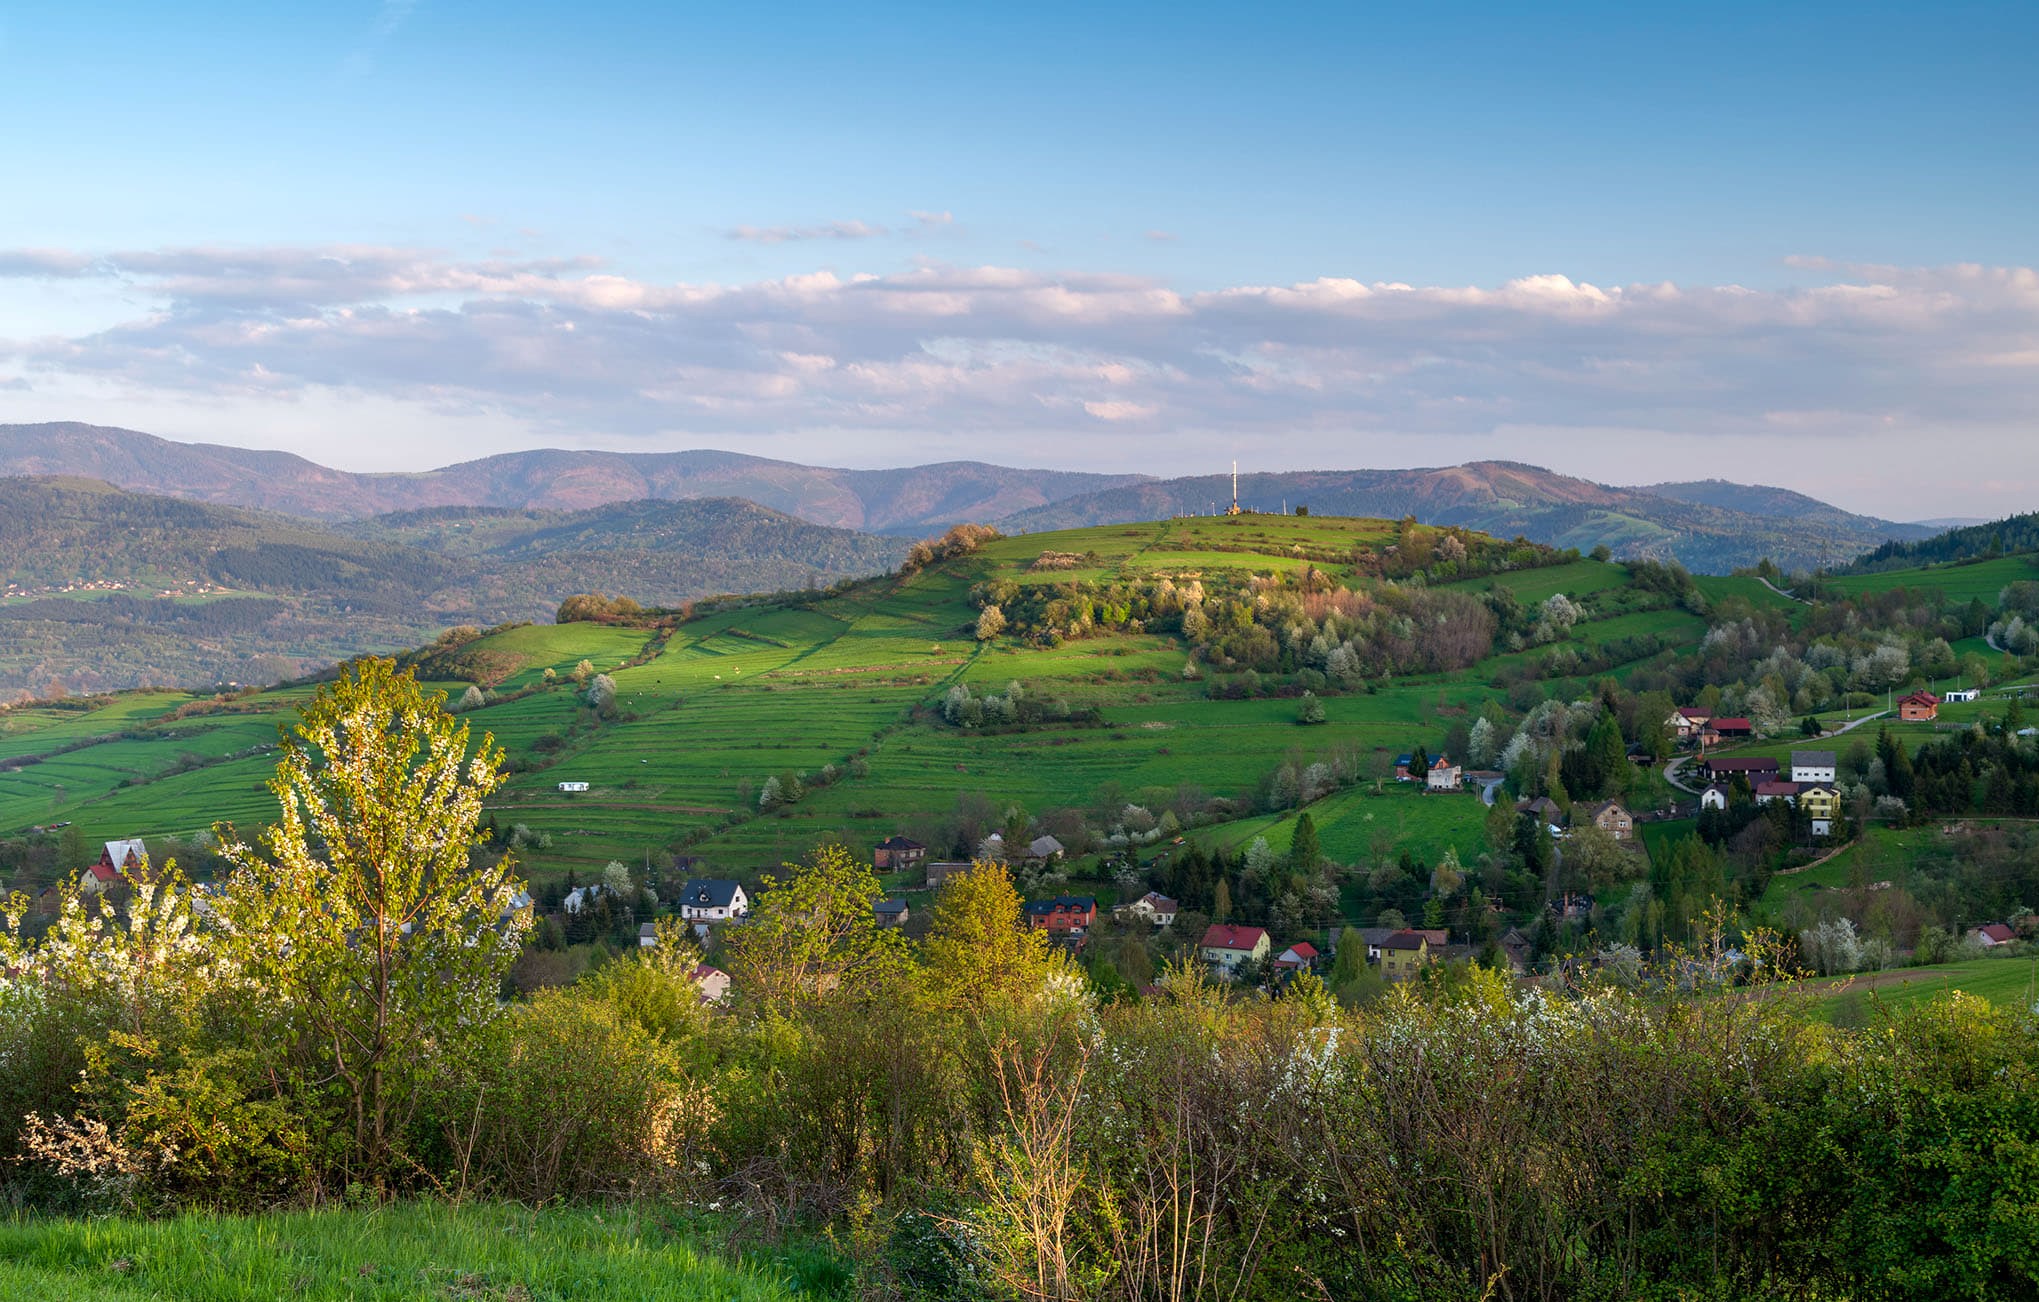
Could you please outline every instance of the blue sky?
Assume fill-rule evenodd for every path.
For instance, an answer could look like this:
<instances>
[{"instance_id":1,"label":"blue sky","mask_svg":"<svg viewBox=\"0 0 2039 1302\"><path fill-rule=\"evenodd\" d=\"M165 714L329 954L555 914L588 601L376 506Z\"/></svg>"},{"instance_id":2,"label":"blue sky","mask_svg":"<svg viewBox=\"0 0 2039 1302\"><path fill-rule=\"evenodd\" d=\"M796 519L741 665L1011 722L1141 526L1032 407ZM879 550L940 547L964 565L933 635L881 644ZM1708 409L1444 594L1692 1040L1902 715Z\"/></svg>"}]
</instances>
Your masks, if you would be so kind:
<instances>
[{"instance_id":1,"label":"blue sky","mask_svg":"<svg viewBox=\"0 0 2039 1302\"><path fill-rule=\"evenodd\" d=\"M2039 292L2029 284L2039 192L2039 6L841 6L458 5L423 0L375 5L0 6L0 419L76 418L290 449L334 463L393 469L515 446L718 447L862 465L946 457L1187 472L1233 450L1271 465L1436 464L1502 454L1624 483L1703 472L1786 483L1885 514L1974 514L2039 506L2030 414L2039 391ZM1988 487L1921 495L1874 468L1922 438L1993 466Z\"/></svg>"}]
</instances>

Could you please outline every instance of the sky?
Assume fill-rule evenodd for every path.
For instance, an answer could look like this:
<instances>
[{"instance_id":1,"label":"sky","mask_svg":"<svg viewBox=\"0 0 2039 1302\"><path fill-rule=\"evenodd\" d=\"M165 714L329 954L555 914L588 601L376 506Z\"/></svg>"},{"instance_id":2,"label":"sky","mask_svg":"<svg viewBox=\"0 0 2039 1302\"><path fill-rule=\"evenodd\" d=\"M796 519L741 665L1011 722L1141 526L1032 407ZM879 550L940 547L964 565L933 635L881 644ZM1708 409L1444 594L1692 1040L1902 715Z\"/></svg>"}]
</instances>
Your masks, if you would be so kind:
<instances>
[{"instance_id":1,"label":"sky","mask_svg":"<svg viewBox=\"0 0 2039 1302\"><path fill-rule=\"evenodd\" d=\"M2039 5L1508 4L542 5L414 0L293 6L0 3L0 421L85 420L187 439L286 449L349 470L417 469L519 447L718 448L851 467L956 459L1159 474L1520 460L1616 484L1713 477L1784 485L1892 519L1996 515L2039 508Z\"/></svg>"}]
</instances>

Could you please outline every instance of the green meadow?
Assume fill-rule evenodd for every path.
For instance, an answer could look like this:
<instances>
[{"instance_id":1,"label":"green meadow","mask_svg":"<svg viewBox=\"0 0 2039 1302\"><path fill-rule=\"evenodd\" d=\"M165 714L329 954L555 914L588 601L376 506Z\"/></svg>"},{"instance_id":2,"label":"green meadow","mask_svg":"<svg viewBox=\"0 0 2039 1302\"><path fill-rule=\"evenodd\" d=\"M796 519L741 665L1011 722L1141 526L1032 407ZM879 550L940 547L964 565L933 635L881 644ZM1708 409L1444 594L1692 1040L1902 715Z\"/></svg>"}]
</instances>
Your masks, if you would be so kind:
<instances>
[{"instance_id":1,"label":"green meadow","mask_svg":"<svg viewBox=\"0 0 2039 1302\"><path fill-rule=\"evenodd\" d=\"M1548 648L1496 656L1462 674L1394 679L1324 699L1328 722L1304 728L1293 699L1214 699L1206 676L1185 676L1186 646L1173 636L1133 633L1038 647L975 640L971 584L995 576L1030 582L1263 574L1307 564L1357 585L1356 550L1393 541L1394 522L1294 516L1188 518L1004 538L924 570L802 596L707 605L667 632L591 623L513 627L466 644L445 664L493 685L503 697L464 716L506 748L513 773L490 807L499 824L527 826L538 844L522 852L525 871L540 879L680 851L741 875L797 857L822 840L868 843L898 831L927 836L967 800L1030 811L1169 799L1186 789L1216 798L1249 795L1281 763L1305 765L1339 749L1369 775L1388 773L1394 754L1420 744L1435 751L1452 720L1469 717L1513 678L1536 675ZM268 782L278 733L310 689L298 686L225 702L165 691L118 694L84 710L33 706L0 712L0 833L70 821L85 845L119 836L183 837L222 821L251 829L274 815ZM1525 604L1563 592L1601 611L1576 625L1568 645L1585 656L1648 634L1673 652L1700 639L1706 622L1681 610L1636 611L1625 566L1581 560L1465 581L1472 592L1504 584ZM1469 861L1485 846L1478 798L1435 798L1351 790L1312 808L1328 854L1354 862L1368 857L1382 827L1428 862L1450 845ZM932 708L958 682L978 694L1003 693L1011 682L1076 710L1095 709L1102 722L967 732L939 721ZM583 660L616 683L615 717L598 718L567 679ZM1282 818L1214 828L1212 844L1242 845L1258 834L1284 846L1292 823ZM1751 580L1700 578L1709 598L1792 605ZM766 814L758 806L766 781L805 774L806 797ZM1646 807L1662 789L1655 774L1637 774L1636 799ZM1050 551L1080 558L1078 570L1034 569ZM1618 679L1647 661L1607 668ZM466 682L439 682L456 699Z\"/></svg>"}]
</instances>

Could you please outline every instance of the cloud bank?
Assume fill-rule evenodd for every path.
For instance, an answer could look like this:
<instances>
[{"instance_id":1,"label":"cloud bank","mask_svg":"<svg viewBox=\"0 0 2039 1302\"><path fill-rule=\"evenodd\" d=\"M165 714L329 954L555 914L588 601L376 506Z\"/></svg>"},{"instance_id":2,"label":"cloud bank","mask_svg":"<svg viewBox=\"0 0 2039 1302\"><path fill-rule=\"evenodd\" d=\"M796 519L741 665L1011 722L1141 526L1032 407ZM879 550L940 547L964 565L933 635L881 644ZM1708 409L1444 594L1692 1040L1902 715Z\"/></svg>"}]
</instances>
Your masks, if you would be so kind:
<instances>
[{"instance_id":1,"label":"cloud bank","mask_svg":"<svg viewBox=\"0 0 2039 1302\"><path fill-rule=\"evenodd\" d=\"M747 437L857 433L992 459L1022 445L1039 461L1130 466L1176 440L1282 439L1289 464L1367 464L1347 449L1362 435L1437 441L1421 462L1461 460L1452 438L1519 432L1521 460L1553 462L1538 441L1607 430L1679 439L1698 474L1757 479L1763 469L1711 463L1708 439L1733 435L1782 443L1873 435L1935 440L2027 429L2039 402L2039 274L2028 268L1841 266L1805 258L1793 264L1806 283L1783 291L1664 283L1602 286L1544 274L1492 286L1427 286L1341 278L1185 292L1146 277L929 263L885 274L814 273L737 284L645 282L593 258L472 261L401 246L171 248L107 253L50 249L0 250L0 279L105 287L131 308L103 329L0 340L0 362L41 389L45 378L225 401L321 392L508 414L534 431L682 437L740 447ZM761 242L863 239L878 228L843 224L731 232Z\"/></svg>"}]
</instances>

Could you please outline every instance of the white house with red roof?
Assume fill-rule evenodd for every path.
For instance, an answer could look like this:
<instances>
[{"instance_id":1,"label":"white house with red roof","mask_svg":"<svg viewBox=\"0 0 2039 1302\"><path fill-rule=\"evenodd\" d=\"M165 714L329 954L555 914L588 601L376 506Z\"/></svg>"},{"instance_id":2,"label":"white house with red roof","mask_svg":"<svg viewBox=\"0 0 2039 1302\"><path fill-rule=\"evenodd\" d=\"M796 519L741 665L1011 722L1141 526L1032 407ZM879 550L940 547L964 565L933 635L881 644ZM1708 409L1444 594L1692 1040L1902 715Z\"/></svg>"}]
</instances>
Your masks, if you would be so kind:
<instances>
[{"instance_id":1,"label":"white house with red roof","mask_svg":"<svg viewBox=\"0 0 2039 1302\"><path fill-rule=\"evenodd\" d=\"M1199 952L1204 962L1230 976L1244 962L1266 958L1271 948L1271 943L1265 928L1214 923L1207 931L1201 941Z\"/></svg>"},{"instance_id":2,"label":"white house with red roof","mask_svg":"<svg viewBox=\"0 0 2039 1302\"><path fill-rule=\"evenodd\" d=\"M1977 927L1969 933L1969 938L1986 948L1990 948L2011 943L2016 939L2016 934L2008 925L2001 923L1992 923Z\"/></svg>"},{"instance_id":3,"label":"white house with red roof","mask_svg":"<svg viewBox=\"0 0 2039 1302\"><path fill-rule=\"evenodd\" d=\"M1302 941L1288 947L1273 959L1271 967L1286 972L1296 972L1314 970L1321 957L1320 953L1310 942Z\"/></svg>"}]
</instances>

